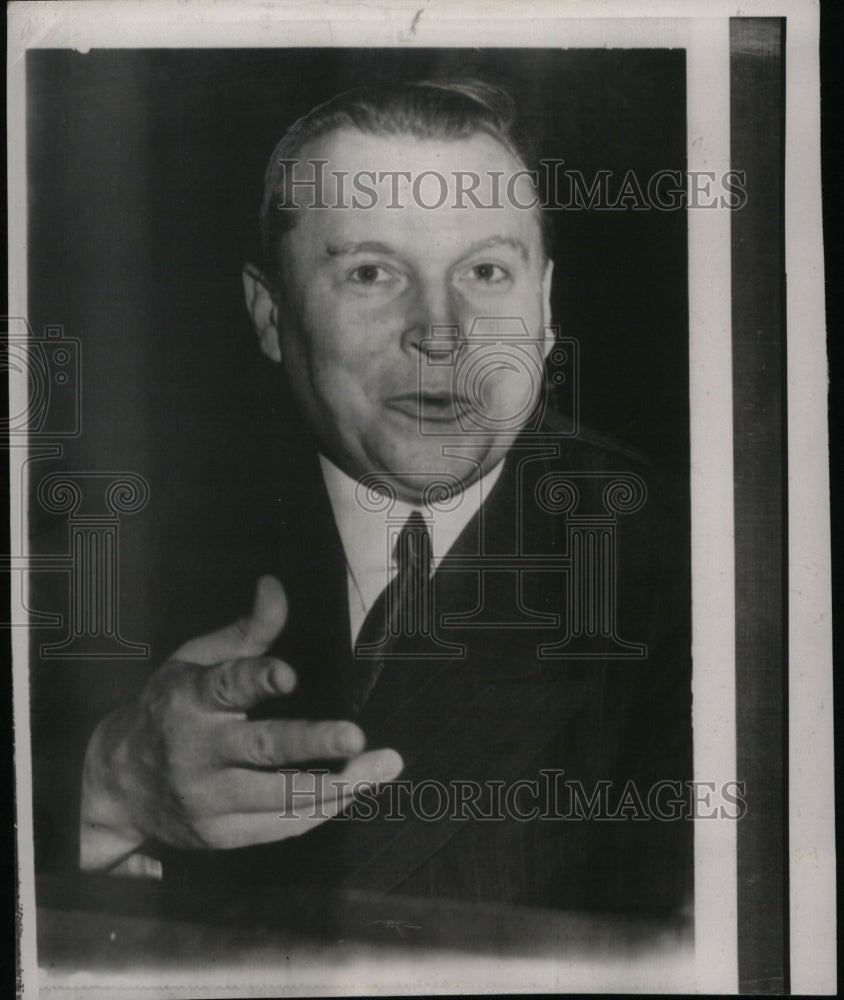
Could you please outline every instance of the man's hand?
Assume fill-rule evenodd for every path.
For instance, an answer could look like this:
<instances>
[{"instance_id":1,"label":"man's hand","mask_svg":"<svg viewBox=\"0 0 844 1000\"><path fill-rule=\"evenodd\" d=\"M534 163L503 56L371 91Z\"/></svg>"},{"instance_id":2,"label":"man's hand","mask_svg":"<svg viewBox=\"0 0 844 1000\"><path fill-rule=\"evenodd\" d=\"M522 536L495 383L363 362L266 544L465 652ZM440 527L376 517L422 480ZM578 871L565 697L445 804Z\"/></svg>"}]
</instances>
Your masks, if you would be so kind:
<instances>
[{"instance_id":1,"label":"man's hand","mask_svg":"<svg viewBox=\"0 0 844 1000\"><path fill-rule=\"evenodd\" d=\"M259 579L252 614L223 629L186 643L151 676L138 700L102 720L89 743L83 775L81 868L88 870L110 868L129 856L149 837L182 848L233 848L279 840L304 833L342 810L351 799L354 786L395 779L402 767L401 757L389 748L364 753L365 737L359 728L349 721L247 720L246 711L263 700L291 693L296 683L295 672L284 662L264 655L284 626L288 610L283 587L274 577ZM347 760L345 767L337 775L303 769L310 761Z\"/></svg>"}]
</instances>

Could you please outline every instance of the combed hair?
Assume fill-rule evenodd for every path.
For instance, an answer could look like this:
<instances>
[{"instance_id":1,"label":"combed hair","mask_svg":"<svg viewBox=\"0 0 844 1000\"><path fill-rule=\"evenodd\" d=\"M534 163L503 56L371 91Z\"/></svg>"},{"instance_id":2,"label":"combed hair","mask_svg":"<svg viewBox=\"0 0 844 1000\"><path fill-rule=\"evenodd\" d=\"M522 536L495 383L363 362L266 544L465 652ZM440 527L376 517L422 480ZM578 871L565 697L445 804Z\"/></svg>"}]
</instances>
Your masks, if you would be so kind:
<instances>
[{"instance_id":1,"label":"combed hair","mask_svg":"<svg viewBox=\"0 0 844 1000\"><path fill-rule=\"evenodd\" d=\"M526 168L533 159L531 141L516 130L515 105L510 95L500 87L474 78L449 78L366 86L345 92L314 108L291 125L273 151L266 172L260 218L264 258L269 269L275 267L280 236L295 226L296 210L283 186L289 173L279 161L297 160L306 144L336 130L346 128L377 136L409 135L421 139L459 140L480 133L488 134L500 143ZM549 253L550 234L545 213L539 213L545 252Z\"/></svg>"}]
</instances>

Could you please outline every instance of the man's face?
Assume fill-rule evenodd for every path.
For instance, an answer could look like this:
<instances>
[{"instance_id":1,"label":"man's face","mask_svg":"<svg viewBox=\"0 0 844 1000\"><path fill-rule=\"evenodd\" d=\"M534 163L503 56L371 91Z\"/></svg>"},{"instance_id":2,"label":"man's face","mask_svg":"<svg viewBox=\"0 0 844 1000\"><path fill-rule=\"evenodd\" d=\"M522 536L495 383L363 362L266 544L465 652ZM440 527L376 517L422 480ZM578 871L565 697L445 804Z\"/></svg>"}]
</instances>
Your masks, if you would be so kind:
<instances>
[{"instance_id":1,"label":"man's face","mask_svg":"<svg viewBox=\"0 0 844 1000\"><path fill-rule=\"evenodd\" d=\"M401 495L413 501L430 482L455 477L465 486L498 463L532 412L543 389L542 364L552 342L546 332L551 266L544 257L537 211L524 209L536 196L527 177L521 177L506 197L507 182L522 166L505 147L483 132L463 140L422 140L409 136L378 137L341 129L306 147L294 172L296 179L313 176L308 159L325 159L323 200L326 205L345 204L344 208L299 208L295 227L282 238L280 280L264 282L246 272L247 297L266 352L283 361L289 383L328 456L355 478L373 472L388 474ZM373 171L408 171L411 176L374 183L370 172L364 176L378 193L372 208L349 207L354 191L351 178ZM472 172L482 179L476 193L480 206L460 191L456 172ZM490 208L492 171L501 172L499 207ZM418 176L435 170L443 182L431 176L419 183ZM334 173L345 172L342 192ZM358 195L359 205L373 199Z\"/></svg>"}]
</instances>

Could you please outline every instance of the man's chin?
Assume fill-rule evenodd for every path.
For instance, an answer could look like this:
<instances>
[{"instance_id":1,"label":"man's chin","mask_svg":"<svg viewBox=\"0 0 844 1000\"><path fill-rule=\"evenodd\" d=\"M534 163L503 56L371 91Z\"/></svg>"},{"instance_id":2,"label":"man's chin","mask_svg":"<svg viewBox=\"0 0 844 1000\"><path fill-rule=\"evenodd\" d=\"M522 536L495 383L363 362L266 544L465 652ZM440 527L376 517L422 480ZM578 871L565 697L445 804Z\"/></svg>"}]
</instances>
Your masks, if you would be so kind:
<instances>
[{"instance_id":1,"label":"man's chin","mask_svg":"<svg viewBox=\"0 0 844 1000\"><path fill-rule=\"evenodd\" d=\"M386 491L391 491L400 499L410 503L433 503L444 502L473 484L497 464L506 452L506 447L499 449L491 446L491 442L451 441L426 450L422 453L407 451L402 462L394 460L389 463L380 464L383 471L370 473L366 477L366 481L382 480Z\"/></svg>"}]
</instances>

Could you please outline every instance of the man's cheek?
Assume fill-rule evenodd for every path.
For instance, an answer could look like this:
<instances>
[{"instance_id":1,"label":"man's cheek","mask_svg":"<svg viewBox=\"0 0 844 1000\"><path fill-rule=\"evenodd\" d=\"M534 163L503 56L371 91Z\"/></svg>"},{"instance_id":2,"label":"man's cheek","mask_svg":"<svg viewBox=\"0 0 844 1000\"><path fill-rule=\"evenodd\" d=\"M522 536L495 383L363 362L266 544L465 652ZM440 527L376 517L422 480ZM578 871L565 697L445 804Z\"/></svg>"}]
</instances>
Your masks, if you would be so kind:
<instances>
[{"instance_id":1,"label":"man's cheek","mask_svg":"<svg viewBox=\"0 0 844 1000\"><path fill-rule=\"evenodd\" d=\"M476 347L455 372L455 388L472 403L479 414L487 414L491 420L507 420L527 416L540 394L544 377L544 358L538 349L499 343L485 347Z\"/></svg>"},{"instance_id":2,"label":"man's cheek","mask_svg":"<svg viewBox=\"0 0 844 1000\"><path fill-rule=\"evenodd\" d=\"M368 385L349 368L331 364L320 370L314 372L313 380L317 393L322 400L324 408L333 414L334 421L341 430L360 425L362 421L366 420L372 409L372 391Z\"/></svg>"}]
</instances>

